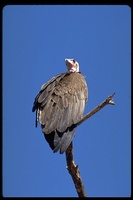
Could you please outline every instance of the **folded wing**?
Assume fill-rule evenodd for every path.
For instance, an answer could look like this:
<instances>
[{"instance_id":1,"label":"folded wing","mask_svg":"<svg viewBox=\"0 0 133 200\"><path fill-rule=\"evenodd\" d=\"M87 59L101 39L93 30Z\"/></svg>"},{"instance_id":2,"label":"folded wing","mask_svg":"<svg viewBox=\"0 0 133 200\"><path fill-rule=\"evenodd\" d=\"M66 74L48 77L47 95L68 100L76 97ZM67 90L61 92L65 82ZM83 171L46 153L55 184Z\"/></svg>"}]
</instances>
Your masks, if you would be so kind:
<instances>
[{"instance_id":1,"label":"folded wing","mask_svg":"<svg viewBox=\"0 0 133 200\"><path fill-rule=\"evenodd\" d=\"M36 109L36 125L39 119L45 138L54 152L60 151L60 153L64 153L70 144L74 136L76 128L76 123L82 118L86 102L87 102L88 94L87 86L86 82L84 78L81 74L76 72L74 73L67 72L56 76L49 81L41 87L41 90L36 97L35 100L32 111L34 112Z\"/></svg>"}]
</instances>

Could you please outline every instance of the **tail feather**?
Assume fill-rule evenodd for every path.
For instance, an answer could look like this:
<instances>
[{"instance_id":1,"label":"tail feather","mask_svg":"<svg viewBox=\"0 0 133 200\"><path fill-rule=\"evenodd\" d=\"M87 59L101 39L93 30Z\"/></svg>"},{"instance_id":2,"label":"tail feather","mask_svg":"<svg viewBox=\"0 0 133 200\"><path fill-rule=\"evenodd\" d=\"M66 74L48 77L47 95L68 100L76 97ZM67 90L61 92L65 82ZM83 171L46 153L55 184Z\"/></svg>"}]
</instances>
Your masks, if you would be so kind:
<instances>
[{"instance_id":1,"label":"tail feather","mask_svg":"<svg viewBox=\"0 0 133 200\"><path fill-rule=\"evenodd\" d=\"M67 149L71 142L73 138L75 133L76 127L75 125L72 126L67 128L66 131L65 131L62 133L57 131L55 132L53 131L52 133L48 134L44 134L45 138L49 144L49 145L53 151L54 152L58 152L56 151L60 150L60 154L63 154Z\"/></svg>"},{"instance_id":2,"label":"tail feather","mask_svg":"<svg viewBox=\"0 0 133 200\"><path fill-rule=\"evenodd\" d=\"M62 154L66 151L72 140L74 136L76 128L74 130L68 133L66 139L63 141L62 142L60 150L60 154Z\"/></svg>"},{"instance_id":3,"label":"tail feather","mask_svg":"<svg viewBox=\"0 0 133 200\"><path fill-rule=\"evenodd\" d=\"M72 140L74 136L76 128L71 131L68 130L67 132L63 133L63 134L62 138L59 138L58 143L56 143L54 150L54 152L57 152L60 148L60 154L62 154L66 151Z\"/></svg>"},{"instance_id":4,"label":"tail feather","mask_svg":"<svg viewBox=\"0 0 133 200\"><path fill-rule=\"evenodd\" d=\"M54 145L54 147L53 152L57 152L60 148L63 135L64 134L56 131L54 137L53 141Z\"/></svg>"}]
</instances>

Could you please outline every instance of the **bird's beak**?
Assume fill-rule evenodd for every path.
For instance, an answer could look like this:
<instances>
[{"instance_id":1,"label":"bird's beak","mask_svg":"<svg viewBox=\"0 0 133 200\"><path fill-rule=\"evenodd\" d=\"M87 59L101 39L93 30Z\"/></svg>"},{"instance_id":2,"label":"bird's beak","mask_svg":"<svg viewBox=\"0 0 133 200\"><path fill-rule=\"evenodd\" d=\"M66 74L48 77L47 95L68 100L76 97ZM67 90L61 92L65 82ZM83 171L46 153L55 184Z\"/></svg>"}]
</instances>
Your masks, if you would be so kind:
<instances>
[{"instance_id":1,"label":"bird's beak","mask_svg":"<svg viewBox=\"0 0 133 200\"><path fill-rule=\"evenodd\" d=\"M71 59L67 59L66 57L65 61L67 66L68 63L73 64Z\"/></svg>"}]
</instances>

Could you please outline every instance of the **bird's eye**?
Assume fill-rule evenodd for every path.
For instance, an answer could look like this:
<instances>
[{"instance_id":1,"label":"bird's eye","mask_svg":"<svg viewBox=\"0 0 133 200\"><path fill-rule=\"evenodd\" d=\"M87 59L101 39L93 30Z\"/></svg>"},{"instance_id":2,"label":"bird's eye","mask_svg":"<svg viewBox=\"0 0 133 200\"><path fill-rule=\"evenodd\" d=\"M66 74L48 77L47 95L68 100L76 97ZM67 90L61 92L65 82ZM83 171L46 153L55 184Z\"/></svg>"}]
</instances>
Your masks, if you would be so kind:
<instances>
[{"instance_id":1,"label":"bird's eye","mask_svg":"<svg viewBox=\"0 0 133 200\"><path fill-rule=\"evenodd\" d=\"M73 60L74 64L76 62L74 58Z\"/></svg>"}]
</instances>

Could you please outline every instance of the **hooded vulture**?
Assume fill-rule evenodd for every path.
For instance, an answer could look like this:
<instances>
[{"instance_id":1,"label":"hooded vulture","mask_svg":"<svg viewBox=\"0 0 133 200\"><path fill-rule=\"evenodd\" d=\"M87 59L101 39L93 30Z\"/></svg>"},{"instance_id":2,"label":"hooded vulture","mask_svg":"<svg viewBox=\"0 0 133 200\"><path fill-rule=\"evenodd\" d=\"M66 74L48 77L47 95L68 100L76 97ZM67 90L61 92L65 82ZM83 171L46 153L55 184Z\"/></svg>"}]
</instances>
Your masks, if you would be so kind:
<instances>
[{"instance_id":1,"label":"hooded vulture","mask_svg":"<svg viewBox=\"0 0 133 200\"><path fill-rule=\"evenodd\" d=\"M65 59L65 61L68 71L60 74L54 77L46 83L42 85L41 89L35 98L32 110L32 112L36 111L36 128L39 120L41 125L42 131L44 134L46 140L53 151L53 152L57 152L59 150L61 154L65 152L70 144L74 136L76 128L76 123L81 120L87 100L88 96L88 91L86 82L84 77L79 70L79 66L78 62L74 59Z\"/></svg>"}]
</instances>

